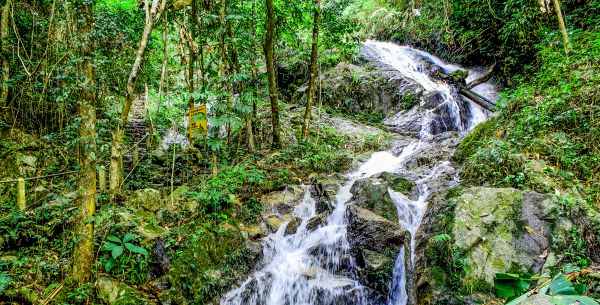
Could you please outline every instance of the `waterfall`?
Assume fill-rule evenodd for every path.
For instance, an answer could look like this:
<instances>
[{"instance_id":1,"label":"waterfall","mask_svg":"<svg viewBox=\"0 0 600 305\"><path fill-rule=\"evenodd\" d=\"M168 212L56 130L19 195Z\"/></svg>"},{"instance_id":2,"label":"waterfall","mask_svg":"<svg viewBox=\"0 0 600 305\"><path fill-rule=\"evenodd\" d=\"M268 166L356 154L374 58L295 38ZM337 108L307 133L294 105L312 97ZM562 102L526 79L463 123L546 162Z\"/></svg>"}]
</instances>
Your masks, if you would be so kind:
<instances>
[{"instance_id":1,"label":"waterfall","mask_svg":"<svg viewBox=\"0 0 600 305\"><path fill-rule=\"evenodd\" d=\"M365 289L353 274L354 262L349 252L350 248L347 231L348 223L347 211L352 199L351 188L358 179L370 177L383 172L398 172L405 169L407 162L432 148L431 142L437 133L448 131L466 132L487 118L486 113L477 105L459 97L451 86L428 76L428 64L448 73L457 70L458 66L447 64L433 55L408 47L385 42L367 41L363 47L366 58L389 69L418 84L427 92L433 92L439 95L442 112L431 109L426 109L420 134L417 138L402 145L403 149L395 154L389 151L376 152L356 170L346 174L347 181L339 190L331 213L321 226L310 230L309 223L316 215L316 205L308 186L303 186L304 196L301 202L295 207L294 216L300 219L301 223L293 233L286 235L286 223L276 232L265 238L263 252L265 264L248 277L238 288L227 293L221 301L223 305L261 304L270 305L372 304L365 293ZM430 195L429 182L451 167L450 162L438 162L426 173L414 173L420 177L416 182L417 198L413 200L404 195L389 189L389 194L397 208L400 225L410 233L410 259L405 258L406 247L402 247L396 259L388 297L387 305L405 305L408 300L406 271L413 268L415 256L415 236L427 208L427 201ZM487 87L479 94L496 94L492 87ZM477 77L477 71L470 71L470 79ZM440 113L445 113L445 118L439 119Z\"/></svg>"}]
</instances>

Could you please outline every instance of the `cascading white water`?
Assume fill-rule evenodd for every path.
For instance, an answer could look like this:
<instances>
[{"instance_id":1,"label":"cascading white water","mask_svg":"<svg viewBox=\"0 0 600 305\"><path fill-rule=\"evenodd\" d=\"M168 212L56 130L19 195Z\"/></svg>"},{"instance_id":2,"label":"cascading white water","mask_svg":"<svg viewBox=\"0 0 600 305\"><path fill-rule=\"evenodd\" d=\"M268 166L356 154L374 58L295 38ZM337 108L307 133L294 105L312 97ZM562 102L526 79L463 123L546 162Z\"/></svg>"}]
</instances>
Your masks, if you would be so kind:
<instances>
[{"instance_id":1,"label":"cascading white water","mask_svg":"<svg viewBox=\"0 0 600 305\"><path fill-rule=\"evenodd\" d=\"M294 209L294 216L302 221L294 233L285 235L287 224L282 225L277 232L265 238L263 252L265 265L255 272L238 288L231 291L221 300L221 304L234 305L258 304L263 305L370 304L363 292L364 288L352 275L353 261L349 256L348 226L347 211L352 197L351 188L358 179L374 176L382 172L397 172L404 168L406 163L431 147L427 142L432 140L432 120L424 120L420 137L406 144L398 156L386 151L374 153L369 160L360 166L357 170L346 175L348 180L340 189L333 204L334 208L324 224L313 230L309 230L309 223L316 215L316 204L307 186L303 186L304 192L303 201ZM460 111L466 101L457 97L450 86L427 75L424 59L448 72L458 69L425 52L385 42L367 41L364 45L377 54L378 61L393 68L405 77L413 80L426 90L438 92L451 111L450 115L454 126L448 130L466 131L485 119L486 115L479 106L469 102L470 113L466 115ZM410 233L410 264L405 259L403 246L396 260L387 303L391 305L405 305L408 301L406 268L413 268L414 260L415 236L426 210L429 193L428 182L452 165L447 162L439 162L426 174L422 174L416 182L418 199L413 200L402 194L391 190L387 190L397 207L400 225ZM471 73L470 78L476 77Z\"/></svg>"}]
</instances>

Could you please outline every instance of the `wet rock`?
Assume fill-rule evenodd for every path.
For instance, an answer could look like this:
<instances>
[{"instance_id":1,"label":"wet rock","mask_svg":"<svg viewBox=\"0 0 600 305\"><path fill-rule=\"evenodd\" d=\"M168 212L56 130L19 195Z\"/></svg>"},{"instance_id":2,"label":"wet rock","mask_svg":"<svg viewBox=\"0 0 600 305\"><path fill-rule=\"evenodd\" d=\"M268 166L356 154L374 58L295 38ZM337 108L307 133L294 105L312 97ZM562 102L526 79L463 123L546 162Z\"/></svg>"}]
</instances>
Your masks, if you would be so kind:
<instances>
[{"instance_id":1,"label":"wet rock","mask_svg":"<svg viewBox=\"0 0 600 305\"><path fill-rule=\"evenodd\" d=\"M135 191L132 197L126 204L126 205L134 208L143 210L151 213L156 212L165 207L164 203L158 190L148 188Z\"/></svg>"},{"instance_id":2,"label":"wet rock","mask_svg":"<svg viewBox=\"0 0 600 305\"><path fill-rule=\"evenodd\" d=\"M352 187L351 191L353 195L351 201L358 207L368 210L393 222L398 223L398 218L397 209L388 191L388 185L381 183L380 179L370 178L364 178L356 181Z\"/></svg>"},{"instance_id":3,"label":"wet rock","mask_svg":"<svg viewBox=\"0 0 600 305\"><path fill-rule=\"evenodd\" d=\"M328 93L324 95L324 104L329 105L340 110L350 113L367 112L377 112L387 116L392 115L403 109L408 109L413 105L412 98L403 97L409 95L413 97L419 86L415 84L411 79L397 77L391 78L386 72L379 68L367 65L362 67L346 63L340 63L334 68L326 72L324 76L322 86L324 91Z\"/></svg>"},{"instance_id":4,"label":"wet rock","mask_svg":"<svg viewBox=\"0 0 600 305\"><path fill-rule=\"evenodd\" d=\"M316 229L321 226L322 226L327 223L327 219L329 215L329 213L325 212L319 214L308 221L307 226L307 230L311 231Z\"/></svg>"},{"instance_id":5,"label":"wet rock","mask_svg":"<svg viewBox=\"0 0 600 305\"><path fill-rule=\"evenodd\" d=\"M271 232L275 232L285 223L291 220L292 216L288 214L284 215L283 216L274 214L271 214L264 217L263 218L263 219L268 227L271 231Z\"/></svg>"},{"instance_id":6,"label":"wet rock","mask_svg":"<svg viewBox=\"0 0 600 305\"><path fill-rule=\"evenodd\" d=\"M415 188L415 183L409 179L405 177L398 174L387 172L383 172L373 177L376 178L381 179L386 182L389 187L393 190L401 193L407 196L414 194Z\"/></svg>"},{"instance_id":7,"label":"wet rock","mask_svg":"<svg viewBox=\"0 0 600 305\"><path fill-rule=\"evenodd\" d=\"M159 237L156 241L152 255L152 260L149 266L149 275L150 279L155 279L159 278L167 273L171 265L169 257L165 248L165 241L164 237Z\"/></svg>"},{"instance_id":8,"label":"wet rock","mask_svg":"<svg viewBox=\"0 0 600 305\"><path fill-rule=\"evenodd\" d=\"M360 256L357 260L359 261L359 265L363 266L359 271L361 281L365 283L370 288L382 298L386 298L389 292L390 282L392 278L395 264L395 259L396 253L387 252L383 253L372 251L365 249L361 249Z\"/></svg>"},{"instance_id":9,"label":"wet rock","mask_svg":"<svg viewBox=\"0 0 600 305\"><path fill-rule=\"evenodd\" d=\"M281 215L287 214L291 214L296 206L301 202L304 195L304 190L301 186L295 185L287 185L284 190L272 192L266 195L262 196L260 200L264 207L267 213L275 213Z\"/></svg>"},{"instance_id":10,"label":"wet rock","mask_svg":"<svg viewBox=\"0 0 600 305\"><path fill-rule=\"evenodd\" d=\"M244 237L248 238L252 240L257 240L265 236L267 232L266 231L262 226L256 225L249 225L241 224L238 226L243 235L245 235Z\"/></svg>"},{"instance_id":11,"label":"wet rock","mask_svg":"<svg viewBox=\"0 0 600 305\"><path fill-rule=\"evenodd\" d=\"M143 305L156 304L156 302L151 301L140 292L124 284L105 276L100 276L96 282L96 286L98 293L98 297L107 304L111 305L115 305L138 304Z\"/></svg>"},{"instance_id":12,"label":"wet rock","mask_svg":"<svg viewBox=\"0 0 600 305\"><path fill-rule=\"evenodd\" d=\"M296 217L293 217L289 222L286 227L285 234L288 235L295 233L300 225L302 221L300 218Z\"/></svg>"},{"instance_id":13,"label":"wet rock","mask_svg":"<svg viewBox=\"0 0 600 305\"><path fill-rule=\"evenodd\" d=\"M408 235L407 231L401 228L398 222L393 222L368 210L354 206L349 209L349 217L348 232L351 251L355 257L364 249L381 253L388 251L392 253L397 253L405 242Z\"/></svg>"}]
</instances>

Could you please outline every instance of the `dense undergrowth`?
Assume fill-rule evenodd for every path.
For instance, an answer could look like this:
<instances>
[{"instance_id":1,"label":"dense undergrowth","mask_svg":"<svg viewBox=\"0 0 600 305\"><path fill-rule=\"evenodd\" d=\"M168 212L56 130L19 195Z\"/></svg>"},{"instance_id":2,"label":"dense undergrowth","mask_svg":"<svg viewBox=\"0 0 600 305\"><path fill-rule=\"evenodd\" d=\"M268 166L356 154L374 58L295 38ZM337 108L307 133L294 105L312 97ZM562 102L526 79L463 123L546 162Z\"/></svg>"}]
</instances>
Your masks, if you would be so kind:
<instances>
[{"instance_id":1,"label":"dense undergrowth","mask_svg":"<svg viewBox=\"0 0 600 305\"><path fill-rule=\"evenodd\" d=\"M552 192L569 192L575 188L590 203L598 204L600 200L600 177L598 176L600 160L600 129L598 97L600 93L599 65L595 59L600 55L599 32L579 33L573 36L573 48L566 57L561 45L552 45L552 36L538 52L537 56L542 65L538 71L529 77L520 77L518 86L504 90L501 100L502 104L500 115L481 126L464 141L456 155L457 160L465 162L463 176L469 183L486 183L495 186L526 188L545 193Z\"/></svg>"}]
</instances>

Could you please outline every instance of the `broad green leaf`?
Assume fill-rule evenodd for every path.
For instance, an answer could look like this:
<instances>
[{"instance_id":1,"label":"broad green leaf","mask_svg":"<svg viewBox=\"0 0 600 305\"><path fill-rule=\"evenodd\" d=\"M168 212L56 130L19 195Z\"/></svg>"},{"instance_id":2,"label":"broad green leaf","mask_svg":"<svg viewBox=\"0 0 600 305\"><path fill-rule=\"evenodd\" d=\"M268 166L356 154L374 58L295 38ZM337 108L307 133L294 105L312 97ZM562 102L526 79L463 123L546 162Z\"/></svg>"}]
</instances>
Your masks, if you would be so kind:
<instances>
[{"instance_id":1,"label":"broad green leaf","mask_svg":"<svg viewBox=\"0 0 600 305\"><path fill-rule=\"evenodd\" d=\"M109 236L108 235L107 240L120 244L122 243L121 239L117 238L119 237L113 236Z\"/></svg>"},{"instance_id":2,"label":"broad green leaf","mask_svg":"<svg viewBox=\"0 0 600 305\"><path fill-rule=\"evenodd\" d=\"M510 280L516 280L520 278L521 277L517 274L501 273L496 273L496 279L503 280L505 279Z\"/></svg>"},{"instance_id":3,"label":"broad green leaf","mask_svg":"<svg viewBox=\"0 0 600 305\"><path fill-rule=\"evenodd\" d=\"M543 287L542 287L539 292L539 294L546 295L549 289L549 286L547 285Z\"/></svg>"},{"instance_id":4,"label":"broad green leaf","mask_svg":"<svg viewBox=\"0 0 600 305\"><path fill-rule=\"evenodd\" d=\"M553 296L551 300L552 303L558 305L570 305L575 304L578 302L582 305L599 305L599 303L591 298L586 296L566 295L556 295L558 296Z\"/></svg>"},{"instance_id":5,"label":"broad green leaf","mask_svg":"<svg viewBox=\"0 0 600 305\"><path fill-rule=\"evenodd\" d=\"M573 285L564 275L561 275L558 277L549 284L549 290L555 295L571 295L575 293L575 289Z\"/></svg>"},{"instance_id":6,"label":"broad green leaf","mask_svg":"<svg viewBox=\"0 0 600 305\"><path fill-rule=\"evenodd\" d=\"M123 241L125 243L126 243L136 238L136 235L132 233L128 233L124 236Z\"/></svg>"},{"instance_id":7,"label":"broad green leaf","mask_svg":"<svg viewBox=\"0 0 600 305\"><path fill-rule=\"evenodd\" d=\"M522 280L518 280L516 284L516 285L518 288L518 289L517 293L519 294L524 292L529 289L529 288L531 284L529 281Z\"/></svg>"},{"instance_id":8,"label":"broad green leaf","mask_svg":"<svg viewBox=\"0 0 600 305\"><path fill-rule=\"evenodd\" d=\"M119 245L110 242L106 242L101 249L101 251L112 251L114 248L115 247Z\"/></svg>"},{"instance_id":9,"label":"broad green leaf","mask_svg":"<svg viewBox=\"0 0 600 305\"><path fill-rule=\"evenodd\" d=\"M116 263L114 259L112 259L112 258L108 260L105 265L105 271L108 272L114 267Z\"/></svg>"},{"instance_id":10,"label":"broad green leaf","mask_svg":"<svg viewBox=\"0 0 600 305\"><path fill-rule=\"evenodd\" d=\"M496 281L495 282L494 286L496 294L499 298L510 298L516 295L512 282Z\"/></svg>"},{"instance_id":11,"label":"broad green leaf","mask_svg":"<svg viewBox=\"0 0 600 305\"><path fill-rule=\"evenodd\" d=\"M506 305L516 305L520 303L522 301L528 299L528 296L525 294L522 295L516 298L505 304Z\"/></svg>"},{"instance_id":12,"label":"broad green leaf","mask_svg":"<svg viewBox=\"0 0 600 305\"><path fill-rule=\"evenodd\" d=\"M584 295L586 290L586 285L584 284L573 284L574 287L577 295Z\"/></svg>"},{"instance_id":13,"label":"broad green leaf","mask_svg":"<svg viewBox=\"0 0 600 305\"><path fill-rule=\"evenodd\" d=\"M112 257L116 259L118 257L122 254L124 249L123 248L122 246L118 246L118 247L113 248L111 253Z\"/></svg>"},{"instance_id":14,"label":"broad green leaf","mask_svg":"<svg viewBox=\"0 0 600 305\"><path fill-rule=\"evenodd\" d=\"M141 254L145 256L148 256L148 252L144 249L140 247L134 245L130 243L125 243L125 246L128 250L132 252Z\"/></svg>"}]
</instances>

